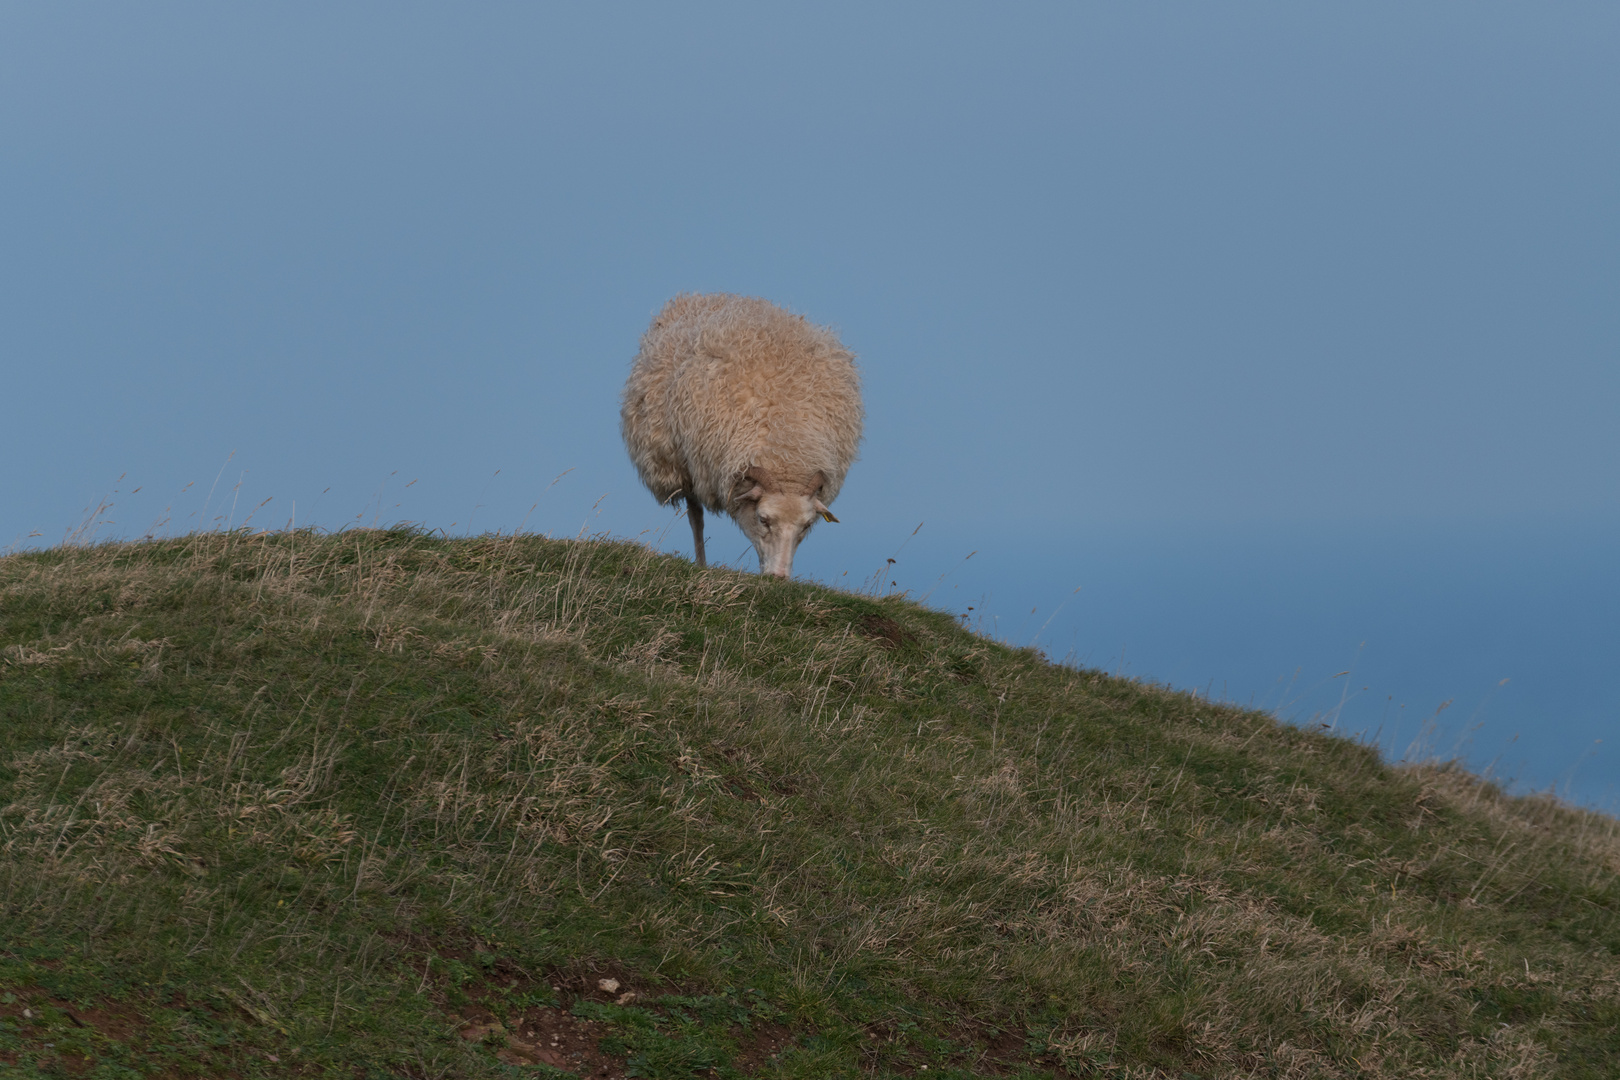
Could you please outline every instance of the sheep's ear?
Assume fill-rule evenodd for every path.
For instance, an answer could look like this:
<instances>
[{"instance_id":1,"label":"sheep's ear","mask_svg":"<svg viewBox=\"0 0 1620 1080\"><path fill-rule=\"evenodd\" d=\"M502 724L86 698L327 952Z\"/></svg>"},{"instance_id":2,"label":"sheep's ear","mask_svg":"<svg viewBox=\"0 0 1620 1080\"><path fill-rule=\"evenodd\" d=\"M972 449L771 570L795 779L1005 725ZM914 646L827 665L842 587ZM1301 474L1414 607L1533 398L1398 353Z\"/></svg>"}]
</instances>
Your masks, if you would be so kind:
<instances>
[{"instance_id":1,"label":"sheep's ear","mask_svg":"<svg viewBox=\"0 0 1620 1080\"><path fill-rule=\"evenodd\" d=\"M825 485L825 474L818 470L811 479L811 488L813 508L825 521L832 523L838 523L839 519L834 516L828 508L821 500L819 496Z\"/></svg>"},{"instance_id":2,"label":"sheep's ear","mask_svg":"<svg viewBox=\"0 0 1620 1080\"><path fill-rule=\"evenodd\" d=\"M734 496L738 501L752 501L757 500L770 491L775 489L774 479L766 469L758 466L750 466L738 480L734 490L751 483L749 489Z\"/></svg>"}]
</instances>

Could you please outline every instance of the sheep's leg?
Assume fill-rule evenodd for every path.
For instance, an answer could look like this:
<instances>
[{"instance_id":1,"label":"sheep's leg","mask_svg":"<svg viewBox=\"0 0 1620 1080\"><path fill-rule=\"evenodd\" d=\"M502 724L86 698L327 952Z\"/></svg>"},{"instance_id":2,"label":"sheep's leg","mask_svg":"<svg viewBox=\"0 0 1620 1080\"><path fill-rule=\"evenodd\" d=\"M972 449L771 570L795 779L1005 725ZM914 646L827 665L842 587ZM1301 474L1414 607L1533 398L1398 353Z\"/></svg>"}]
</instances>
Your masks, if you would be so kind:
<instances>
[{"instance_id":1,"label":"sheep's leg","mask_svg":"<svg viewBox=\"0 0 1620 1080\"><path fill-rule=\"evenodd\" d=\"M686 501L687 512L693 533L696 564L701 568L706 566L704 539L704 518L702 504L692 495L688 493Z\"/></svg>"}]
</instances>

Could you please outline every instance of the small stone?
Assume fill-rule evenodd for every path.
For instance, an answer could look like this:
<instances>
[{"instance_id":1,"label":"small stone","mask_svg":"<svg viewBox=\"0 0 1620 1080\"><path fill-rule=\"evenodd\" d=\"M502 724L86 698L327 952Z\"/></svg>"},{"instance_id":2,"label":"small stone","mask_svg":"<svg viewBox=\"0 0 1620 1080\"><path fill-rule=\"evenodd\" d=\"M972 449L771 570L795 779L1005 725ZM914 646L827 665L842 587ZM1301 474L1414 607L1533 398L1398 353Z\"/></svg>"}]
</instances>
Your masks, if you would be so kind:
<instances>
[{"instance_id":1,"label":"small stone","mask_svg":"<svg viewBox=\"0 0 1620 1080\"><path fill-rule=\"evenodd\" d=\"M633 991L627 991L619 996L616 1000L616 1004L622 1006L630 1003L637 999L638 995Z\"/></svg>"},{"instance_id":2,"label":"small stone","mask_svg":"<svg viewBox=\"0 0 1620 1080\"><path fill-rule=\"evenodd\" d=\"M616 993L620 987L618 980L611 978L604 978L598 981L598 988L607 993Z\"/></svg>"}]
</instances>

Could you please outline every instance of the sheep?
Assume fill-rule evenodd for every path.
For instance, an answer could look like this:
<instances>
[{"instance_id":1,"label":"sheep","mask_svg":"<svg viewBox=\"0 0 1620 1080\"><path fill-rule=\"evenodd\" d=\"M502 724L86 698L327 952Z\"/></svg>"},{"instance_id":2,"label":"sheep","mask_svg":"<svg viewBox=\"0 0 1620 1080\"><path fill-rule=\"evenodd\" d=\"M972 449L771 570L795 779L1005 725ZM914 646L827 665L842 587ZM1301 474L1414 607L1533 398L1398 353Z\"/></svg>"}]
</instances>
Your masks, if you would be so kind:
<instances>
[{"instance_id":1,"label":"sheep","mask_svg":"<svg viewBox=\"0 0 1620 1080\"><path fill-rule=\"evenodd\" d=\"M760 559L760 573L785 578L791 573L793 555L817 518L838 522L830 510L858 450L864 415L854 357L831 329L816 325L765 300L726 294L681 294L668 302L645 332L622 395L621 430L628 452L642 481L662 506L683 495L693 534L696 564L706 566L702 510L728 513L752 543Z\"/></svg>"}]
</instances>

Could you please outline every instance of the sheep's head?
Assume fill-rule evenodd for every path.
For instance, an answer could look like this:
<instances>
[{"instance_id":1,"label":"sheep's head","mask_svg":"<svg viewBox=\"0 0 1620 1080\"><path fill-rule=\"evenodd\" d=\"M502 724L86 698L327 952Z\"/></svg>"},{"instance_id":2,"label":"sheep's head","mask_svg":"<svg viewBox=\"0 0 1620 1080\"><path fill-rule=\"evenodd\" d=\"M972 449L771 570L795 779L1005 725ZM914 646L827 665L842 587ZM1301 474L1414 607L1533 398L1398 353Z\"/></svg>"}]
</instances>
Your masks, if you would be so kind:
<instances>
[{"instance_id":1,"label":"sheep's head","mask_svg":"<svg viewBox=\"0 0 1620 1080\"><path fill-rule=\"evenodd\" d=\"M765 469L756 466L748 469L738 482L732 504L733 517L753 544L760 558L760 573L784 578L789 577L796 549L818 518L833 522L837 521L819 497L826 480L820 471L804 482L775 478Z\"/></svg>"}]
</instances>

